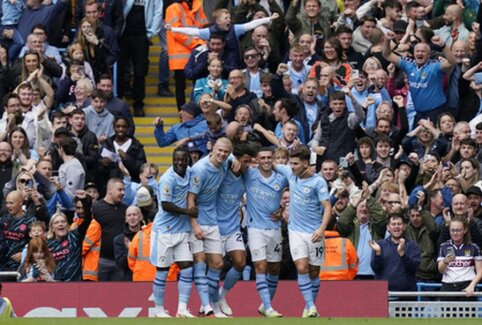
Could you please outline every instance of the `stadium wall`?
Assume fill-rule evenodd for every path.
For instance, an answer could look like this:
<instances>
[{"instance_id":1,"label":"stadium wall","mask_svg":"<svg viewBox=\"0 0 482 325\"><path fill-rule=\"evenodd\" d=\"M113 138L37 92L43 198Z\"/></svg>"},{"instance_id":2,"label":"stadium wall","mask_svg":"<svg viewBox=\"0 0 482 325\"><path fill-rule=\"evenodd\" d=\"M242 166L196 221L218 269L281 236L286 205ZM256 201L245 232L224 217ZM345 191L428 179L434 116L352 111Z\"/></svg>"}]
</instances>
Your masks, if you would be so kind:
<instances>
[{"instance_id":1,"label":"stadium wall","mask_svg":"<svg viewBox=\"0 0 482 325\"><path fill-rule=\"evenodd\" d=\"M20 317L152 317L155 313L152 295L152 283L146 282L110 282L97 283L89 282L67 283L11 283L5 282L3 290L3 295L11 299L16 313ZM317 303L317 307L321 317L388 317L388 287L386 281L324 281L321 285ZM254 282L239 282L228 295L227 300L234 312L234 316L245 317L256 317L260 301ZM274 308L287 317L299 317L303 309L303 299L298 289L296 281L280 281L273 303ZM166 290L165 308L175 314L177 307L177 283L168 283ZM194 287L189 305L192 312L197 311L200 300Z\"/></svg>"}]
</instances>

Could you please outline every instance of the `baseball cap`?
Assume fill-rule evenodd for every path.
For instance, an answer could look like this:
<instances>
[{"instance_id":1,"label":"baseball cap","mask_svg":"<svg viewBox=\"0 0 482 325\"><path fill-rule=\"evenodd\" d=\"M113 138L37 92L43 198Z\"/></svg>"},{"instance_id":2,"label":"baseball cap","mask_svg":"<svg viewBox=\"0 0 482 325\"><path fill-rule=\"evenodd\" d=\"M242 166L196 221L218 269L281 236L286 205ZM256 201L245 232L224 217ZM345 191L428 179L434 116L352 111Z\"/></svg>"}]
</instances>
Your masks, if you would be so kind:
<instances>
[{"instance_id":1,"label":"baseball cap","mask_svg":"<svg viewBox=\"0 0 482 325\"><path fill-rule=\"evenodd\" d=\"M466 192L466 195L473 194L475 194L479 196L482 196L482 191L480 187L476 186L472 186L468 188Z\"/></svg>"},{"instance_id":2,"label":"baseball cap","mask_svg":"<svg viewBox=\"0 0 482 325\"><path fill-rule=\"evenodd\" d=\"M98 190L99 190L99 186L95 183L94 182L90 182L86 184L84 188L84 190L86 190L90 188L94 188Z\"/></svg>"},{"instance_id":3,"label":"baseball cap","mask_svg":"<svg viewBox=\"0 0 482 325\"><path fill-rule=\"evenodd\" d=\"M181 110L183 110L189 113L195 117L196 117L201 114L201 110L198 105L192 102L189 102L181 106Z\"/></svg>"},{"instance_id":4,"label":"baseball cap","mask_svg":"<svg viewBox=\"0 0 482 325\"><path fill-rule=\"evenodd\" d=\"M142 186L137 190L136 195L137 203L135 204L139 207L146 207L151 205L152 203L152 199L151 195L149 191L146 187Z\"/></svg>"}]
</instances>

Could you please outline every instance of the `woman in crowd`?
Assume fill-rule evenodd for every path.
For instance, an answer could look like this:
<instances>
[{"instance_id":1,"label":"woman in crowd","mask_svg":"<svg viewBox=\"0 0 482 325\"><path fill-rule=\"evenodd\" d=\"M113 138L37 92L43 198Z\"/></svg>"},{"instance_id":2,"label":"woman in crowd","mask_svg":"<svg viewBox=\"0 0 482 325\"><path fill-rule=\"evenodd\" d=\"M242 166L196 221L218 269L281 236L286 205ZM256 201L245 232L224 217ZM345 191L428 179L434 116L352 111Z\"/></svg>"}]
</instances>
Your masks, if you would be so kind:
<instances>
[{"instance_id":1,"label":"woman in crowd","mask_svg":"<svg viewBox=\"0 0 482 325\"><path fill-rule=\"evenodd\" d=\"M20 164L25 166L32 163L36 163L39 159L38 153L34 150L30 149L29 140L26 131L22 127L18 126L13 128L9 135L9 142L13 149L13 159L19 162Z\"/></svg>"},{"instance_id":2,"label":"woman in crowd","mask_svg":"<svg viewBox=\"0 0 482 325\"><path fill-rule=\"evenodd\" d=\"M476 159L472 158L466 158L461 160L460 167L460 173L458 177L459 182L463 192L465 193L469 187L477 183L480 179L480 164Z\"/></svg>"},{"instance_id":3,"label":"woman in crowd","mask_svg":"<svg viewBox=\"0 0 482 325\"><path fill-rule=\"evenodd\" d=\"M21 277L20 277L19 281L24 282L54 282L54 272L56 265L55 261L47 245L45 238L37 237L30 240L27 250L27 255L24 263L20 268Z\"/></svg>"},{"instance_id":4,"label":"woman in crowd","mask_svg":"<svg viewBox=\"0 0 482 325\"><path fill-rule=\"evenodd\" d=\"M91 198L83 191L77 191L75 199L76 203L76 210L80 219L75 221L76 227L69 228L69 223L66 215L59 212L54 214L51 218L49 224L48 237L48 246L54 257L57 264L54 277L56 281L81 281L81 258L82 242L92 219L91 210Z\"/></svg>"},{"instance_id":5,"label":"woman in crowd","mask_svg":"<svg viewBox=\"0 0 482 325\"><path fill-rule=\"evenodd\" d=\"M468 225L466 219L459 218L455 218L451 220L449 228L450 235L450 239L442 244L440 248L440 252L437 260L438 264L438 269L442 275L442 286L441 291L464 291L467 298L463 297L448 297L443 300L476 300L468 297L473 296L476 286L482 278L482 258L479 247L471 242L468 233Z\"/></svg>"},{"instance_id":6,"label":"woman in crowd","mask_svg":"<svg viewBox=\"0 0 482 325\"><path fill-rule=\"evenodd\" d=\"M222 79L223 64L221 60L217 57L208 61L208 67L209 75L205 78L203 78L196 80L193 91L193 101L197 103L200 99L201 95L205 93L211 94L214 99L222 101L224 97L226 88L228 82L226 79Z\"/></svg>"},{"instance_id":7,"label":"woman in crowd","mask_svg":"<svg viewBox=\"0 0 482 325\"><path fill-rule=\"evenodd\" d=\"M108 72L107 56L108 56L107 50L104 44L103 40L99 39L96 34L97 26L96 22L86 17L81 20L77 33L76 41L82 48L84 56L84 60L88 62L93 69L95 80L97 80L100 75Z\"/></svg>"},{"instance_id":8,"label":"woman in crowd","mask_svg":"<svg viewBox=\"0 0 482 325\"><path fill-rule=\"evenodd\" d=\"M199 98L198 104L205 119L212 113L216 113L220 114L225 121L225 116L227 116L232 107L231 105L225 102L221 99L214 98L212 94L208 93L203 93Z\"/></svg>"},{"instance_id":9,"label":"woman in crowd","mask_svg":"<svg viewBox=\"0 0 482 325\"><path fill-rule=\"evenodd\" d=\"M350 64L344 62L343 57L343 48L340 42L337 37L332 37L325 42L324 45L321 58L321 61L316 62L311 69L310 73L310 77L314 77L319 76L322 68L327 64L335 70L337 79L341 84L346 85L350 81L352 70L353 70Z\"/></svg>"}]
</instances>

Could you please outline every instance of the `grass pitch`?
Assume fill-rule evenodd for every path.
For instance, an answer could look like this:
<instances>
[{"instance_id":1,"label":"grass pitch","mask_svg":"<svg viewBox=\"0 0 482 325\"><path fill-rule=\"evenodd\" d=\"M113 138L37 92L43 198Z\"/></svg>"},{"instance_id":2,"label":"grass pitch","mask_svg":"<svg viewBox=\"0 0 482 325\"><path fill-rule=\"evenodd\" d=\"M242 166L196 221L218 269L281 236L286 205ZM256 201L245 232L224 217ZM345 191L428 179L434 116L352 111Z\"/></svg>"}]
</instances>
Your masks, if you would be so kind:
<instances>
[{"instance_id":1,"label":"grass pitch","mask_svg":"<svg viewBox=\"0 0 482 325\"><path fill-rule=\"evenodd\" d=\"M371 324L378 325L384 325L401 324L405 325L412 324L431 324L435 325L468 324L480 324L480 320L474 319L412 319L378 318L324 318L312 319L290 318L271 319L259 318L241 318L219 319L200 318L192 319L165 319L141 318L132 319L120 318L99 318L95 319L83 318L20 318L16 319L2 319L0 323L3 325L105 325L109 324L122 325L157 325L161 324L174 325L182 324L203 325L263 325L275 323L281 325L303 325L307 324L328 325L338 324L357 325Z\"/></svg>"}]
</instances>

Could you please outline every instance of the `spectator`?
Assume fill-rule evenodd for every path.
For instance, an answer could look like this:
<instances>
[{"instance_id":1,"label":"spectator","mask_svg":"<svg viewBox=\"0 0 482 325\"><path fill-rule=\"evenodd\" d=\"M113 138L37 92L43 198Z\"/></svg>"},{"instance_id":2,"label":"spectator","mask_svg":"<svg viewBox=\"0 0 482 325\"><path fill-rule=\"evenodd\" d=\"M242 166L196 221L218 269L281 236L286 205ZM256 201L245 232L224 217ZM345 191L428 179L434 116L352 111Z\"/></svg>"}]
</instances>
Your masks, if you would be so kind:
<instances>
[{"instance_id":1,"label":"spectator","mask_svg":"<svg viewBox=\"0 0 482 325\"><path fill-rule=\"evenodd\" d=\"M200 102L200 98L203 93L208 93L212 95L214 99L218 100L222 100L224 99L226 87L228 82L224 79L221 79L222 69L223 71L222 63L218 58L214 58L208 61L208 67L209 75L205 78L200 79L196 80L194 87L192 96L194 102L198 103Z\"/></svg>"},{"instance_id":2,"label":"spectator","mask_svg":"<svg viewBox=\"0 0 482 325\"><path fill-rule=\"evenodd\" d=\"M144 116L145 78L147 74L149 62L148 58L149 50L149 40L160 32L162 16L162 10L163 2L150 0L140 2L132 0L123 3L124 21L124 25L119 40L120 53L119 57L118 74L123 78L126 73L127 66L132 63L133 73L132 94L134 113L135 116ZM129 87L122 80L118 87L118 94L121 99Z\"/></svg>"},{"instance_id":3,"label":"spectator","mask_svg":"<svg viewBox=\"0 0 482 325\"><path fill-rule=\"evenodd\" d=\"M79 28L77 32L76 41L82 48L84 58L90 65L93 69L95 81L98 81L101 74L108 73L109 68L108 66L107 57L110 50L105 47L103 39L99 39L96 33L97 30L96 21L86 17L79 22Z\"/></svg>"},{"instance_id":4,"label":"spectator","mask_svg":"<svg viewBox=\"0 0 482 325\"><path fill-rule=\"evenodd\" d=\"M134 137L129 137L127 134L129 122L127 118L123 117L115 118L113 125L114 131L114 135L107 139L104 144L104 149L114 154L118 161L111 161L112 155L108 154L102 156L102 166L100 166L100 175L108 175L106 180L113 176L118 177L122 177L122 175L118 168L119 161L123 164L128 171L131 177L134 182L140 182L139 175L141 166L146 162L146 156L144 150L144 146Z\"/></svg>"},{"instance_id":5,"label":"spectator","mask_svg":"<svg viewBox=\"0 0 482 325\"><path fill-rule=\"evenodd\" d=\"M445 42L438 36L432 38L433 43L443 48L443 53L446 59L442 61L433 61L429 59L430 49L429 45L425 43L418 43L414 49L414 60L409 60L398 56L392 52L391 45L391 41L394 37L394 33L388 32L386 36L383 52L384 58L400 67L407 75L410 86L410 90L415 108L416 112L415 123L421 119L428 118L432 121L436 121L439 115L446 111L446 98L442 86L443 75L450 70L457 61L449 48L445 46ZM423 66L423 78L422 72L418 69Z\"/></svg>"},{"instance_id":6,"label":"spectator","mask_svg":"<svg viewBox=\"0 0 482 325\"><path fill-rule=\"evenodd\" d=\"M127 118L129 122L129 128L127 133L129 136L133 136L135 132L135 126L129 106L126 102L113 95L113 81L111 76L107 74L103 74L99 76L99 80L97 84L97 88L102 90L106 93L107 97L106 108L114 117L114 118L123 117Z\"/></svg>"},{"instance_id":7,"label":"spectator","mask_svg":"<svg viewBox=\"0 0 482 325\"><path fill-rule=\"evenodd\" d=\"M167 39L169 62L169 69L174 72L174 76L176 88L176 99L178 110L180 110L185 102L185 79L183 71L188 61L189 56L192 50L198 46L204 44L204 41L195 39L191 36L180 34L167 30ZM165 19L166 23L173 27L182 27L182 24L189 26L202 27L208 22L204 13L201 2L198 0L189 1L183 0L182 1L173 3L166 9Z\"/></svg>"},{"instance_id":8,"label":"spectator","mask_svg":"<svg viewBox=\"0 0 482 325\"><path fill-rule=\"evenodd\" d=\"M466 297L470 297L474 295L475 287L482 278L482 260L479 247L475 244L471 243L468 237L468 225L465 219L455 218L450 222L450 239L441 245L439 256L437 259L438 269L442 275L442 286L441 291L465 291ZM457 297L459 298L451 297L443 300L475 300L471 298Z\"/></svg>"},{"instance_id":9,"label":"spectator","mask_svg":"<svg viewBox=\"0 0 482 325\"><path fill-rule=\"evenodd\" d=\"M334 227L336 219L332 219L331 228L329 224L325 233L325 253L324 260L320 267L320 275L319 273L320 280L353 280L357 274L359 260L354 246L350 239L341 237Z\"/></svg>"},{"instance_id":10,"label":"spectator","mask_svg":"<svg viewBox=\"0 0 482 325\"><path fill-rule=\"evenodd\" d=\"M132 281L133 277L132 271L128 268L128 253L129 247L134 237L141 229L141 223L143 219L143 216L139 208L135 206L131 206L126 209L125 222L123 232L117 235L113 240L115 260L118 268L123 271L123 281Z\"/></svg>"},{"instance_id":11,"label":"spectator","mask_svg":"<svg viewBox=\"0 0 482 325\"><path fill-rule=\"evenodd\" d=\"M374 198L370 197L366 198L370 193L366 190L359 195L359 197L354 199L340 215L336 226L340 235L349 238L355 246L359 262L357 275L357 279L373 279L375 274L371 266L371 253L369 241L374 240L378 240L384 238L387 223L386 216L382 208Z\"/></svg>"},{"instance_id":12,"label":"spectator","mask_svg":"<svg viewBox=\"0 0 482 325\"><path fill-rule=\"evenodd\" d=\"M116 62L119 54L119 46L117 40L120 35L119 31L105 22L107 16L103 15L104 23L100 18L101 14L100 10L106 10L109 5L119 3L118 0L104 2L102 6L94 0L88 0L86 1L78 1L84 3L85 17L94 22L97 28L94 32L98 39L103 41L102 47L106 52L106 61L109 68ZM119 14L122 21L122 9ZM123 21L119 22L122 26ZM81 17L80 19L76 21L81 21Z\"/></svg>"},{"instance_id":13,"label":"spectator","mask_svg":"<svg viewBox=\"0 0 482 325\"><path fill-rule=\"evenodd\" d=\"M99 157L99 146L96 135L91 131L87 127L85 122L86 116L85 112L81 109L76 108L72 111L69 118L70 130L71 133L80 140L82 147L82 153L84 160L85 168L88 172L85 176L85 181L86 183L98 180L96 171L97 169Z\"/></svg>"},{"instance_id":14,"label":"spectator","mask_svg":"<svg viewBox=\"0 0 482 325\"><path fill-rule=\"evenodd\" d=\"M81 190L84 188L85 178L86 173L83 166L80 162L75 156L77 144L75 140L71 138L63 138L58 145L58 151L63 163L59 168L59 180L62 186L65 190L68 196L73 200L75 194L77 190Z\"/></svg>"},{"instance_id":15,"label":"spectator","mask_svg":"<svg viewBox=\"0 0 482 325\"><path fill-rule=\"evenodd\" d=\"M20 282L54 282L54 271L56 264L51 252L48 250L46 238L37 237L30 240L28 246L26 260L20 268L21 272Z\"/></svg>"},{"instance_id":16,"label":"spectator","mask_svg":"<svg viewBox=\"0 0 482 325\"><path fill-rule=\"evenodd\" d=\"M124 195L124 186L121 179L111 178L107 184L107 192L104 198L94 203L92 207L92 214L95 219L90 225L83 243L82 254L85 259L83 267L83 280L87 279L97 281L121 281L123 278L123 271L116 265L113 244L114 237L122 233L125 219L125 212L128 207L121 202Z\"/></svg>"},{"instance_id":17,"label":"spectator","mask_svg":"<svg viewBox=\"0 0 482 325\"><path fill-rule=\"evenodd\" d=\"M92 92L92 103L87 107L83 109L85 114L86 124L89 130L96 134L98 142L102 144L105 141L110 137L114 135L114 131L113 126L114 117L105 107L107 100L107 96L105 92L99 89L97 89Z\"/></svg>"},{"instance_id":18,"label":"spectator","mask_svg":"<svg viewBox=\"0 0 482 325\"><path fill-rule=\"evenodd\" d=\"M122 1L118 0L109 0L102 3L102 6L98 7L98 15L101 19L102 23L110 27L114 30L115 38L116 39L120 38L123 27L124 21L123 10L122 5ZM92 14L90 11L94 9L93 6L89 5L90 1L88 0L75 1L75 21L80 22L84 16L92 18Z\"/></svg>"},{"instance_id":19,"label":"spectator","mask_svg":"<svg viewBox=\"0 0 482 325\"><path fill-rule=\"evenodd\" d=\"M415 275L420 263L420 251L418 245L413 241L404 238L405 228L406 226L402 216L398 214L391 214L388 219L387 231L391 234L388 238L376 241L372 239L369 244L373 251L372 255L371 266L375 273L375 279L379 279L388 280L389 291L416 291L416 279Z\"/></svg>"},{"instance_id":20,"label":"spectator","mask_svg":"<svg viewBox=\"0 0 482 325\"><path fill-rule=\"evenodd\" d=\"M184 73L187 78L194 81L201 78L207 77L209 73L207 69L208 66L207 61L218 57L223 63L222 79L227 79L231 70L238 68L238 64L235 63L237 59L235 58L233 53L225 50L225 41L222 35L215 33L211 33L209 39L205 45L193 49L185 66Z\"/></svg>"},{"instance_id":21,"label":"spectator","mask_svg":"<svg viewBox=\"0 0 482 325\"><path fill-rule=\"evenodd\" d=\"M208 129L206 121L201 114L201 111L197 104L191 102L183 105L180 112L181 122L172 126L167 132L164 132L164 122L159 116L154 122L155 128L154 133L157 143L161 148L167 146L179 140L195 134L202 133ZM204 153L207 153L206 142L203 141L195 142L195 146Z\"/></svg>"},{"instance_id":22,"label":"spectator","mask_svg":"<svg viewBox=\"0 0 482 325\"><path fill-rule=\"evenodd\" d=\"M322 113L319 125L322 131L320 144L316 152L319 157L323 160L331 159L337 161L341 156L345 156L355 148L354 131L358 124L365 119L365 113L348 89L347 88L345 93L338 91L333 92L330 96L329 104L330 110L326 110ZM345 94L351 98L354 106L355 112L348 112L346 109L346 103Z\"/></svg>"},{"instance_id":23,"label":"spectator","mask_svg":"<svg viewBox=\"0 0 482 325\"><path fill-rule=\"evenodd\" d=\"M29 241L28 230L28 225L37 220L35 216L26 214L22 211L23 197L22 192L18 191L11 191L6 198L6 208L7 212L0 217L0 224L2 224L3 237L7 248L6 252L7 253L0 258L0 263L2 271L16 271L20 265L22 250Z\"/></svg>"}]
</instances>

